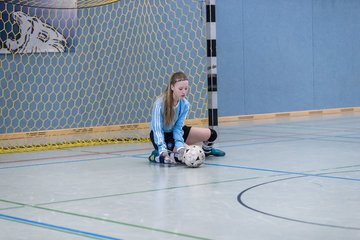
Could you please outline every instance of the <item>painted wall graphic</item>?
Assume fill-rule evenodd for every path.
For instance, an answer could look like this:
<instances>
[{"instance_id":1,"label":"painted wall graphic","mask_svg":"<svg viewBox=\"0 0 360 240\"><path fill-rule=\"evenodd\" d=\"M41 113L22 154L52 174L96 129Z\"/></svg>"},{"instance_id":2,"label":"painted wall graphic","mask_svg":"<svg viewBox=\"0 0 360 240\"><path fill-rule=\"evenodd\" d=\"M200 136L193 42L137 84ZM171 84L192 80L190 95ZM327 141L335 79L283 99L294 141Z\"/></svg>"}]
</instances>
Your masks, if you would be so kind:
<instances>
[{"instance_id":1,"label":"painted wall graphic","mask_svg":"<svg viewBox=\"0 0 360 240\"><path fill-rule=\"evenodd\" d=\"M75 9L63 9L41 8L25 6L18 4L11 4L0 1L0 8L1 19L0 24L0 36L1 44L0 53L6 54L9 53L30 53L53 52L71 52L75 51L76 40L75 38L77 19L77 13Z\"/></svg>"}]
</instances>

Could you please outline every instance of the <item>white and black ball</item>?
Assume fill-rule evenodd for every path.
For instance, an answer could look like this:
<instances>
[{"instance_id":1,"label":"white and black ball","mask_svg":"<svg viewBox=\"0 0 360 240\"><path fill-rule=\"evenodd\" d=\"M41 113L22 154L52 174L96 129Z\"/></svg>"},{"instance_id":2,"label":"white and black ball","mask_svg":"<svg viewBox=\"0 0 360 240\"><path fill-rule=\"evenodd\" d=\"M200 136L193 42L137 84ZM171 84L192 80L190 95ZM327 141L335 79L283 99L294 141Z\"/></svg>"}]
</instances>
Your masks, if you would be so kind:
<instances>
[{"instance_id":1,"label":"white and black ball","mask_svg":"<svg viewBox=\"0 0 360 240\"><path fill-rule=\"evenodd\" d=\"M203 164L205 160L205 155L204 151L201 146L195 145L189 145L185 150L183 160L186 166L194 168L196 168Z\"/></svg>"}]
</instances>

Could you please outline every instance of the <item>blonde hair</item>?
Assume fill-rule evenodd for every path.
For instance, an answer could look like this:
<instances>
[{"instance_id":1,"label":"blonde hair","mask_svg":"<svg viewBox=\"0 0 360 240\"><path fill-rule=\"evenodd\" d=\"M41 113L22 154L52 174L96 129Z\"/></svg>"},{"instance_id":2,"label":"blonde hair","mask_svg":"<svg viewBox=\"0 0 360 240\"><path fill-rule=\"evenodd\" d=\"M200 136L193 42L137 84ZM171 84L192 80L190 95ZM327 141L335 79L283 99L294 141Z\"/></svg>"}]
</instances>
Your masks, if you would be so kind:
<instances>
[{"instance_id":1,"label":"blonde hair","mask_svg":"<svg viewBox=\"0 0 360 240\"><path fill-rule=\"evenodd\" d=\"M187 80L187 76L182 72L175 72L177 73L173 73L169 80L169 83L163 96L164 100L164 113L163 117L165 126L170 127L172 124L174 120L174 115L175 113L173 108L174 100L173 95L173 91L171 88L171 86L175 85L176 82L181 81Z\"/></svg>"}]
</instances>

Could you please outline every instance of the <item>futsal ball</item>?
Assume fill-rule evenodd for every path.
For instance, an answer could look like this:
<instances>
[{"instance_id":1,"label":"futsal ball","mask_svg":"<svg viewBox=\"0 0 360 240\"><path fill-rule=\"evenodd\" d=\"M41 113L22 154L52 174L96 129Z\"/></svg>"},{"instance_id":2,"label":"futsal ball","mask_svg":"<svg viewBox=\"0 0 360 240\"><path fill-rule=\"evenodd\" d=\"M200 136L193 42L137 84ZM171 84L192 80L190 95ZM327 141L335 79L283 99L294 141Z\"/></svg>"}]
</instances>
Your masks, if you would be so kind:
<instances>
[{"instance_id":1,"label":"futsal ball","mask_svg":"<svg viewBox=\"0 0 360 240\"><path fill-rule=\"evenodd\" d=\"M200 146L194 145L189 145L185 150L183 160L186 166L194 168L200 167L199 166L204 163L205 159L205 154L203 150Z\"/></svg>"}]
</instances>

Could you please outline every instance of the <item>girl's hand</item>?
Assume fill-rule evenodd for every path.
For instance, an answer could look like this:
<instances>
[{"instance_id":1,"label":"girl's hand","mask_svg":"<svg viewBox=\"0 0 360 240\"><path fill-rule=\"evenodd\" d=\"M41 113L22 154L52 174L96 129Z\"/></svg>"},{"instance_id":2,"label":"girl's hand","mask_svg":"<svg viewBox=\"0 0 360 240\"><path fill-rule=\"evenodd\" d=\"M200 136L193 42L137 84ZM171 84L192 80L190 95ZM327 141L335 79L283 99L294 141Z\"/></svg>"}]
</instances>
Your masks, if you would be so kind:
<instances>
[{"instance_id":1,"label":"girl's hand","mask_svg":"<svg viewBox=\"0 0 360 240\"><path fill-rule=\"evenodd\" d=\"M160 158L162 158L164 163L169 163L167 164L172 163L176 163L175 159L170 158L168 151L164 151L160 154Z\"/></svg>"},{"instance_id":2,"label":"girl's hand","mask_svg":"<svg viewBox=\"0 0 360 240\"><path fill-rule=\"evenodd\" d=\"M185 151L188 147L187 143L186 145L185 143L182 148L181 146L178 150L177 148L178 158L182 163L184 160L184 155Z\"/></svg>"}]
</instances>

